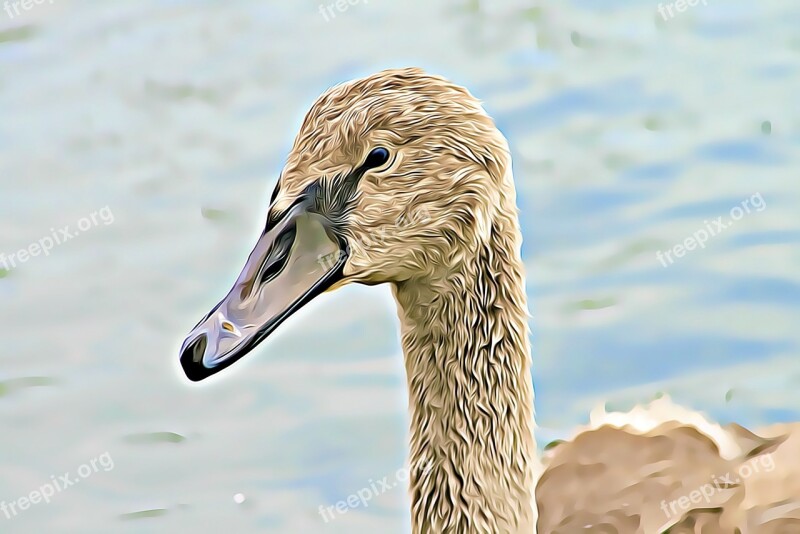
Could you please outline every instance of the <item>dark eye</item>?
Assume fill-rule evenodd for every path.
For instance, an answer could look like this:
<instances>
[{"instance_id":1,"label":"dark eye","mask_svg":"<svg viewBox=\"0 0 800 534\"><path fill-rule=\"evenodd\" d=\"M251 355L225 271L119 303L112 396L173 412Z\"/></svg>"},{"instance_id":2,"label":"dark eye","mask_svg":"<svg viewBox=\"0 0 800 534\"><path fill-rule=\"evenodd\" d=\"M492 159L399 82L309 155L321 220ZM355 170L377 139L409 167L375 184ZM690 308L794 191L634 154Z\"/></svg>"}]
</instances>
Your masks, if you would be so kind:
<instances>
[{"instance_id":1,"label":"dark eye","mask_svg":"<svg viewBox=\"0 0 800 534\"><path fill-rule=\"evenodd\" d=\"M364 164L364 169L370 169L382 166L389 160L390 155L388 150L382 147L378 147L373 149L368 155L366 160Z\"/></svg>"}]
</instances>

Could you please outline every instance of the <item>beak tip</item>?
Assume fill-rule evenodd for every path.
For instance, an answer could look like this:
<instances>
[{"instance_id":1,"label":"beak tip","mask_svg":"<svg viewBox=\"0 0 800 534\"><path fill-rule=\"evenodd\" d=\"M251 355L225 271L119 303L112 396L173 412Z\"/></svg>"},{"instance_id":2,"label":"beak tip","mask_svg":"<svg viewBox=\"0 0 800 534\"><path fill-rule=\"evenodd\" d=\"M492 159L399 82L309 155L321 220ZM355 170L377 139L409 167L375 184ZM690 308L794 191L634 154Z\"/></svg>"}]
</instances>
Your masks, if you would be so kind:
<instances>
[{"instance_id":1,"label":"beak tip","mask_svg":"<svg viewBox=\"0 0 800 534\"><path fill-rule=\"evenodd\" d=\"M188 343L182 351L180 359L181 366L187 378L193 382L198 382L212 375L216 371L206 367L203 362L203 356L205 352L207 344L207 338L204 333Z\"/></svg>"}]
</instances>

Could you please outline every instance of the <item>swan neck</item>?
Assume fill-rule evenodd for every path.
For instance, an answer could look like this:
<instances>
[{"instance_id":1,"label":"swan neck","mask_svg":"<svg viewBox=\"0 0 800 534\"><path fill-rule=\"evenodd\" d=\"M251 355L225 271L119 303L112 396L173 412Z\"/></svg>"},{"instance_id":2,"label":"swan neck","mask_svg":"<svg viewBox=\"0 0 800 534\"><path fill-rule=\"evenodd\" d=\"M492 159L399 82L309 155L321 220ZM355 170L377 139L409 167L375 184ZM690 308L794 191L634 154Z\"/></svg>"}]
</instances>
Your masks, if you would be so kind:
<instances>
[{"instance_id":1,"label":"swan neck","mask_svg":"<svg viewBox=\"0 0 800 534\"><path fill-rule=\"evenodd\" d=\"M412 516L413 532L533 532L536 513L532 498L536 452L533 434L533 394L524 279L519 250L521 240L514 208L508 214L492 221L482 237L476 232L471 243L455 244L449 263L433 275L395 285L394 290L400 315L411 412L410 446Z\"/></svg>"}]
</instances>

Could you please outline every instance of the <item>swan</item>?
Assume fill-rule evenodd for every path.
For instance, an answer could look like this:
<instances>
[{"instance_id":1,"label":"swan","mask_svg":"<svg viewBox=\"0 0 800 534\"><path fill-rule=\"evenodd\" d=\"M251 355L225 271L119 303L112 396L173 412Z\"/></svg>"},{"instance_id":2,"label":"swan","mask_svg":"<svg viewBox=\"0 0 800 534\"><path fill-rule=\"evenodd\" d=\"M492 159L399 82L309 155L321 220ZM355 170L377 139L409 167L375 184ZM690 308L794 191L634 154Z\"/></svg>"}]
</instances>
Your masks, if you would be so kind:
<instances>
[{"instance_id":1,"label":"swan","mask_svg":"<svg viewBox=\"0 0 800 534\"><path fill-rule=\"evenodd\" d=\"M410 487L412 528L415 533L528 533L537 532L654 532L708 525L728 533L763 520L739 513L744 499L742 485L716 484L709 500L683 507L713 476L736 471L744 462L769 456L787 441L782 435L762 438L741 429L724 428L671 404L666 398L629 414L593 414L593 423L569 441L550 448L541 462L536 447L527 306L516 201L508 143L479 103L466 89L416 68L388 70L331 88L315 102L305 117L271 199L266 225L233 288L187 336L180 350L180 363L188 379L197 382L221 371L251 351L293 313L321 293L349 284L390 284L398 308L410 406ZM769 503L753 502L750 507L771 510ZM790 500L776 490L774 503Z\"/></svg>"}]
</instances>

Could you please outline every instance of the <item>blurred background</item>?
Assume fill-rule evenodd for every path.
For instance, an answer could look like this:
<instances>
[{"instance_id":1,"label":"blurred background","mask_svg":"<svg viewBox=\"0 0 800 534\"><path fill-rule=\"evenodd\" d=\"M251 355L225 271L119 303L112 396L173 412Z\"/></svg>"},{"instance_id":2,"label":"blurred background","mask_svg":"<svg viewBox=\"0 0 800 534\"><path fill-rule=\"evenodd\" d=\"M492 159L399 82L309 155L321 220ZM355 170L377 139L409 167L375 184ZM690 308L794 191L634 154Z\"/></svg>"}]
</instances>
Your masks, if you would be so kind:
<instances>
[{"instance_id":1,"label":"blurred background","mask_svg":"<svg viewBox=\"0 0 800 534\"><path fill-rule=\"evenodd\" d=\"M0 512L0 532L312 532L404 532L409 530L408 498L402 484L326 523L318 511L395 472L406 463L407 403L395 308L387 287L351 287L322 297L296 315L253 354L212 381L190 386L178 370L178 350L186 332L228 291L262 228L270 194L304 114L318 95L332 85L389 67L420 66L470 88L494 118L512 146L525 243L540 447L584 424L595 406L621 411L664 394L723 423L735 421L752 428L800 418L800 178L797 164L800 151L800 9L791 1L702 0L694 6L647 0L415 0L281 1L29 1L0 4L0 254L0 318L0 501L17 503L16 513ZM673 248L721 216L730 226L700 247L677 257ZM78 482L20 511L19 499L67 473ZM733 222L730 210L753 198L752 210ZM670 250L673 263L658 258Z\"/></svg>"}]
</instances>

